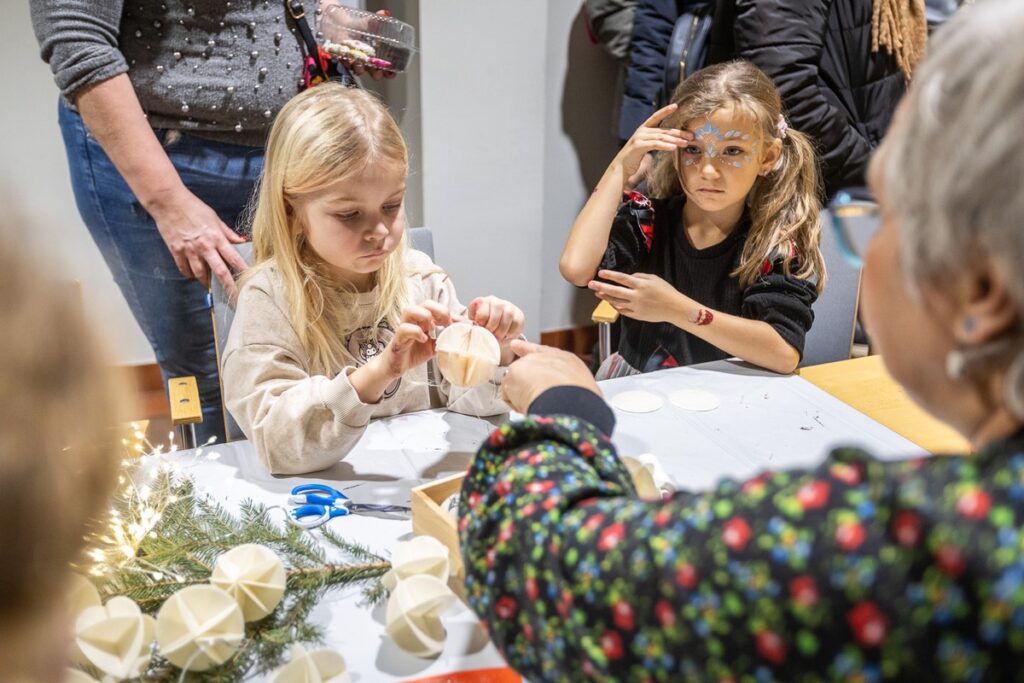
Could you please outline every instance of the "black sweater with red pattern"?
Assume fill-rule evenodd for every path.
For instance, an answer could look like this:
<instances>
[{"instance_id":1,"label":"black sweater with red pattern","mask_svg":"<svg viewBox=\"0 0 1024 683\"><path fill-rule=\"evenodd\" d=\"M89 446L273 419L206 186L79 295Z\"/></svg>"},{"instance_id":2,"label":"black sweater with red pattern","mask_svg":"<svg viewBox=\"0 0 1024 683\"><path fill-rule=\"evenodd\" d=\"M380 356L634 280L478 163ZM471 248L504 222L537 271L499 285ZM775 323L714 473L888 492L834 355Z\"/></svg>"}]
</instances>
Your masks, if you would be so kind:
<instances>
[{"instance_id":1,"label":"black sweater with red pattern","mask_svg":"<svg viewBox=\"0 0 1024 683\"><path fill-rule=\"evenodd\" d=\"M691 244L682 225L682 216L685 197L650 200L637 192L624 194L622 204L613 222L608 245L599 268L628 273L649 273L664 279L685 295L711 310L769 323L802 357L805 336L813 321L812 305L817 297L815 285L811 282L785 274L781 258L773 262L766 260L760 278L744 289L732 274L739 265L750 227L749 215L744 214L739 226L720 243L699 250ZM623 317L618 353L634 368L643 372L722 359L731 355L670 323L649 323Z\"/></svg>"}]
</instances>

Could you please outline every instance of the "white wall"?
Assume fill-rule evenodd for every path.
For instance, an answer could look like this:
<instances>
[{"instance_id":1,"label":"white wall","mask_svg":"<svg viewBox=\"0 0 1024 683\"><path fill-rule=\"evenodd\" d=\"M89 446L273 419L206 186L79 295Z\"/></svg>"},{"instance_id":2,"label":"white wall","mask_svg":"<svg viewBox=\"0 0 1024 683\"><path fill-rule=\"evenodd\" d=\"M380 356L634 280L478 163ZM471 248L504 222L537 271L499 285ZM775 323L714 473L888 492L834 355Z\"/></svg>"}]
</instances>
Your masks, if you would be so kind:
<instances>
[{"instance_id":1,"label":"white wall","mask_svg":"<svg viewBox=\"0 0 1024 683\"><path fill-rule=\"evenodd\" d=\"M44 249L50 263L62 278L80 281L86 309L95 320L102 321L118 362L127 364L153 362L153 355L78 214L73 198L64 150L57 122L57 90L48 67L38 56L38 49L31 26L28 2L3 2L4 21L0 23L0 62L6 93L0 112L0 131L3 164L0 170L0 189L17 199L32 219L24 232L26 239Z\"/></svg>"},{"instance_id":2,"label":"white wall","mask_svg":"<svg viewBox=\"0 0 1024 683\"><path fill-rule=\"evenodd\" d=\"M558 271L558 260L574 219L618 149L615 133L619 97L617 93L618 69L616 62L601 46L593 44L588 37L580 2L549 1L545 68L544 179L541 330L556 330L589 323L591 313L598 300L588 291L575 288L562 279Z\"/></svg>"},{"instance_id":3,"label":"white wall","mask_svg":"<svg viewBox=\"0 0 1024 683\"><path fill-rule=\"evenodd\" d=\"M434 230L437 261L450 273L464 303L479 295L491 294L517 302L527 314L527 335L536 338L541 314L544 138L545 54L547 3L537 0L521 0L517 2L438 0L420 2L421 87L423 138L424 223Z\"/></svg>"},{"instance_id":4,"label":"white wall","mask_svg":"<svg viewBox=\"0 0 1024 683\"><path fill-rule=\"evenodd\" d=\"M530 0L514 3L491 0L431 0L423 3L371 0L370 9L388 5L396 16L417 25L420 50L409 73L378 87L394 109L409 143L412 175L408 200L409 221L434 229L438 261L451 272L464 301L490 293L518 302L527 313L529 336L586 322L594 299L564 282L557 272L558 255L575 215L615 150L613 132L615 66L611 58L587 40L578 2ZM153 356L76 211L56 117L57 91L48 68L39 58L26 2L11 3L0 31L0 69L11 90L0 113L3 156L0 186L18 198L35 219L25 238L41 245L67 279L81 281L86 308L106 327L119 363L150 363Z\"/></svg>"}]
</instances>

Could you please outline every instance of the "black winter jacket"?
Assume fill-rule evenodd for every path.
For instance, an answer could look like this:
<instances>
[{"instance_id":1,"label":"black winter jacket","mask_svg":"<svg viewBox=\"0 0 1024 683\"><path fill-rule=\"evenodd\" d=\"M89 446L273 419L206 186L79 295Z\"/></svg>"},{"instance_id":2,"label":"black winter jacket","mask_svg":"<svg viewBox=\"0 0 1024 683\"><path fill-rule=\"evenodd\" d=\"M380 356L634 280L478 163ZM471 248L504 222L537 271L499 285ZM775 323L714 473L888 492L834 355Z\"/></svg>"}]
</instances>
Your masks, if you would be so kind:
<instances>
[{"instance_id":1,"label":"black winter jacket","mask_svg":"<svg viewBox=\"0 0 1024 683\"><path fill-rule=\"evenodd\" d=\"M898 101L906 90L905 80L894 59L885 52L871 53L871 0L717 0L707 64L738 58L750 60L771 77L780 90L791 126L813 137L819 152L825 188L829 197L844 186L864 184L864 174L870 154L885 134ZM625 141L653 110L664 69L664 57L676 17L689 0L641 0L637 6L634 24L632 64L628 72L620 124L620 137Z\"/></svg>"},{"instance_id":2,"label":"black winter jacket","mask_svg":"<svg viewBox=\"0 0 1024 683\"><path fill-rule=\"evenodd\" d=\"M862 185L870 154L885 134L897 104L907 89L905 79L895 60L886 52L871 52L871 0L718 0L707 62L711 64L733 58L748 59L768 74L778 86L792 126L813 138L819 151L826 193L830 196L843 186Z\"/></svg>"}]
</instances>

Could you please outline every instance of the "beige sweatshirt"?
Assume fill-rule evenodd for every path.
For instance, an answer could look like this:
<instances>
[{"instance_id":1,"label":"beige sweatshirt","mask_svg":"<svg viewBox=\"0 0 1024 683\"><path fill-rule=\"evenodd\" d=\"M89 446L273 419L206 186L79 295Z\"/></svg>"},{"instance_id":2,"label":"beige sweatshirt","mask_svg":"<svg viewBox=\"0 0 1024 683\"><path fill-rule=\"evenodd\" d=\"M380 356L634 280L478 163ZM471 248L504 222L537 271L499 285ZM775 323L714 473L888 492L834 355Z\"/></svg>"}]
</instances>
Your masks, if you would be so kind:
<instances>
[{"instance_id":1,"label":"beige sweatshirt","mask_svg":"<svg viewBox=\"0 0 1024 683\"><path fill-rule=\"evenodd\" d=\"M505 368L499 368L490 382L470 390L454 387L441 377L434 360L413 369L390 386L375 405L362 402L347 376L356 366L345 367L329 376L313 373L288 314L284 286L274 268L265 268L243 286L221 363L225 404L272 474L298 474L324 469L344 458L356 445L371 419L443 406L460 413L476 416L496 415L509 411L500 396L500 382ZM415 303L433 299L458 315L465 312L446 273L437 272L427 255L410 249L407 258L410 302ZM377 290L354 295L358 323L352 329L339 331L352 355L363 363L381 352L394 333L386 323L379 332L380 343L370 337L370 309ZM430 375L438 385L434 401L428 381L428 364Z\"/></svg>"}]
</instances>

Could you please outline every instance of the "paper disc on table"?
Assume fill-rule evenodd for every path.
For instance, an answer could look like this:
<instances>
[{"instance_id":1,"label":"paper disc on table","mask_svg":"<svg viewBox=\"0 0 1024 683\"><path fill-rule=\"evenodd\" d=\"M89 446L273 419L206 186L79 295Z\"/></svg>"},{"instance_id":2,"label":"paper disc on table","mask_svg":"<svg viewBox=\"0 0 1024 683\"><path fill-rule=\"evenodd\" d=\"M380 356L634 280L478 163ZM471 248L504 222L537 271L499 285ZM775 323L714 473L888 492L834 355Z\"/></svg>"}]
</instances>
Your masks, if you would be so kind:
<instances>
[{"instance_id":1,"label":"paper disc on table","mask_svg":"<svg viewBox=\"0 0 1024 683\"><path fill-rule=\"evenodd\" d=\"M149 615L144 615L134 601L124 596L117 596L110 599L106 605L89 607L80 614L75 624L76 644L89 662L102 672L118 680L138 677L148 664L155 630L154 620Z\"/></svg>"},{"instance_id":2,"label":"paper disc on table","mask_svg":"<svg viewBox=\"0 0 1024 683\"><path fill-rule=\"evenodd\" d=\"M225 591L237 601L247 622L261 619L271 613L280 602L285 591L286 577L284 566L280 558L270 549L258 544L243 544L232 549L218 557L210 580L211 584Z\"/></svg>"},{"instance_id":3,"label":"paper disc on table","mask_svg":"<svg viewBox=\"0 0 1024 683\"><path fill-rule=\"evenodd\" d=\"M179 591L166 600L157 615L156 634L161 654L173 664L184 670L203 671L222 663L231 657L242 643L244 632L244 622L241 610L237 602L222 589L209 585L193 585Z\"/></svg>"},{"instance_id":4,"label":"paper disc on table","mask_svg":"<svg viewBox=\"0 0 1024 683\"><path fill-rule=\"evenodd\" d=\"M464 387L475 387L487 382L494 374L500 363L501 353L499 343L492 333L483 327L463 322L456 322L445 328L436 339L437 363L442 375L455 386Z\"/></svg>"},{"instance_id":5,"label":"paper disc on table","mask_svg":"<svg viewBox=\"0 0 1024 683\"><path fill-rule=\"evenodd\" d=\"M637 413L645 413L657 411L663 407L664 401L659 395L650 392L635 390L620 393L611 398L610 402L613 407L626 412Z\"/></svg>"},{"instance_id":6,"label":"paper disc on table","mask_svg":"<svg viewBox=\"0 0 1024 683\"><path fill-rule=\"evenodd\" d=\"M717 409L721 403L720 399L714 394L701 390L688 390L675 391L669 395L669 400L676 406L683 409L693 411L709 411Z\"/></svg>"},{"instance_id":7,"label":"paper disc on table","mask_svg":"<svg viewBox=\"0 0 1024 683\"><path fill-rule=\"evenodd\" d=\"M321 650L309 652L300 644L293 644L291 648L291 661L271 674L270 683L350 683L351 679L346 671L346 664L344 658L336 652L331 650Z\"/></svg>"}]
</instances>

